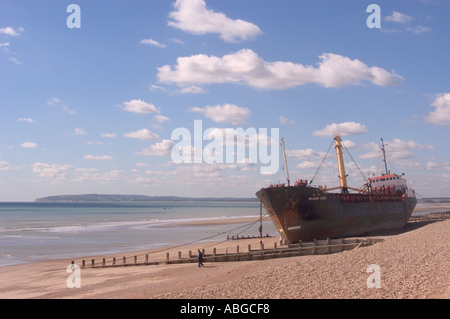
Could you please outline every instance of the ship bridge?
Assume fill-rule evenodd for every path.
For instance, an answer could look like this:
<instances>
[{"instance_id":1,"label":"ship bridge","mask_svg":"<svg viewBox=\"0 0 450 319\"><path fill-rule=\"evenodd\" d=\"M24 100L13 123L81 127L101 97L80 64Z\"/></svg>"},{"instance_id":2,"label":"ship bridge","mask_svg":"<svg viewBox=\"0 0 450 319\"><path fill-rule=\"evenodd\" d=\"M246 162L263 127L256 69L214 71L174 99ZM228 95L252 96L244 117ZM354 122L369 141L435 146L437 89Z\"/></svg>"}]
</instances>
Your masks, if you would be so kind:
<instances>
[{"instance_id":1,"label":"ship bridge","mask_svg":"<svg viewBox=\"0 0 450 319\"><path fill-rule=\"evenodd\" d=\"M400 175L394 174L382 174L384 175L373 177L368 179L372 189L373 193L390 194L406 194L409 196L414 196L414 191L407 186L407 181L403 178L404 174Z\"/></svg>"}]
</instances>

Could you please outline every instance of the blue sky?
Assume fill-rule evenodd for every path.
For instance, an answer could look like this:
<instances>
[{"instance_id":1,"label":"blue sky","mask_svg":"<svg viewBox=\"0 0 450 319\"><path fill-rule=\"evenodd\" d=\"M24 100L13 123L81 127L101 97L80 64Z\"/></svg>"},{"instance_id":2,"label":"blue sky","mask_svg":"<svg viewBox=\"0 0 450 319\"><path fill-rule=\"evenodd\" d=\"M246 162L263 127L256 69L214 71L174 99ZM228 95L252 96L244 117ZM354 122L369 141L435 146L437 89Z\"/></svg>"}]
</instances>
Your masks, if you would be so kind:
<instances>
[{"instance_id":1,"label":"blue sky","mask_svg":"<svg viewBox=\"0 0 450 319\"><path fill-rule=\"evenodd\" d=\"M336 132L341 134L351 155L346 158L350 185L361 186L364 176L383 173L384 167L379 146L381 137L385 140L389 171L405 174L420 196L450 196L450 146L448 141L450 121L450 4L446 1L270 1L266 0L90 1L2 1L0 6L0 201L31 201L38 197L62 194L109 193L206 197L252 197L259 188L284 181L285 171L282 159L278 158L280 170L273 174L261 174L261 159L248 163L175 163L170 151L181 141L171 135L179 127L194 134L194 120L202 120L202 129L256 129L259 147L265 143L278 148L279 138L285 138L290 179L312 179ZM333 158L325 162L313 183L330 186L338 183L336 164ZM366 21L372 13L365 10L371 3L379 5L381 28L369 28ZM77 4L81 12L68 10L70 3ZM69 28L70 22L80 22L80 28ZM271 136L271 128L278 129L279 136ZM202 148L210 142L204 139Z\"/></svg>"}]
</instances>

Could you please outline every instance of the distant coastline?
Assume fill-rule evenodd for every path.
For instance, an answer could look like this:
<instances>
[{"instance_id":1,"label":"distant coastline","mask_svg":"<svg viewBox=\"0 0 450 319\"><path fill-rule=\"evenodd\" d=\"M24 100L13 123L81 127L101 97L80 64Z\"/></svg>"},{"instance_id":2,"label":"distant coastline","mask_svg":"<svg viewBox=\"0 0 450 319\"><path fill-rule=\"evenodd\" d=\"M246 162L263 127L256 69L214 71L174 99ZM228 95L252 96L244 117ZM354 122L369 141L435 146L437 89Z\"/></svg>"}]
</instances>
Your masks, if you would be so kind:
<instances>
[{"instance_id":1,"label":"distant coastline","mask_svg":"<svg viewBox=\"0 0 450 319\"><path fill-rule=\"evenodd\" d=\"M63 195L49 196L35 199L35 202L153 202L158 201L181 202L185 201L194 202L258 202L257 197L251 198L219 197L203 197L199 198L193 197L165 196L132 195L116 194L80 194L76 195ZM418 198L418 203L450 203L450 197L437 197L431 198Z\"/></svg>"},{"instance_id":2,"label":"distant coastline","mask_svg":"<svg viewBox=\"0 0 450 319\"><path fill-rule=\"evenodd\" d=\"M198 198L192 197L164 196L131 195L115 194L81 194L79 195L63 195L49 196L35 199L35 202L147 202L164 201L181 202L185 201L202 202L258 202L257 198L245 198L223 197L225 198L207 197Z\"/></svg>"}]
</instances>

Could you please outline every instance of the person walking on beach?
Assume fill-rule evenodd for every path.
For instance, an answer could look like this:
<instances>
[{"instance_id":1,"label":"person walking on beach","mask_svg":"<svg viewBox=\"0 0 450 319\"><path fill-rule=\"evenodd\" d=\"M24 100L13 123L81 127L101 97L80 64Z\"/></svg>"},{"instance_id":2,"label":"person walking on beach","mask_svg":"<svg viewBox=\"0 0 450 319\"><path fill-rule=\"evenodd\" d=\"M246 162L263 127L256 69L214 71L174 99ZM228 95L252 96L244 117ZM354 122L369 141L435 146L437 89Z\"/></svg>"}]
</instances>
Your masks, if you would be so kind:
<instances>
[{"instance_id":1,"label":"person walking on beach","mask_svg":"<svg viewBox=\"0 0 450 319\"><path fill-rule=\"evenodd\" d=\"M203 254L198 248L198 267L204 267L203 262Z\"/></svg>"}]
</instances>

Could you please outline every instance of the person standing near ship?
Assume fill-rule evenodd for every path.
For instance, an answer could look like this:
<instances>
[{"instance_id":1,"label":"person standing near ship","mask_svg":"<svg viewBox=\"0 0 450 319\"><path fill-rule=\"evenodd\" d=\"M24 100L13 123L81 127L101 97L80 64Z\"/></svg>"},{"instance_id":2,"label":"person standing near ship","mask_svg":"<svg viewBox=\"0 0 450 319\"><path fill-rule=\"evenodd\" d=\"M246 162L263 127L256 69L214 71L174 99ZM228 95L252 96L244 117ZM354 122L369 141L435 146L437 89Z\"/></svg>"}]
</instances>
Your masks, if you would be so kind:
<instances>
[{"instance_id":1,"label":"person standing near ship","mask_svg":"<svg viewBox=\"0 0 450 319\"><path fill-rule=\"evenodd\" d=\"M204 267L203 262L203 254L198 248L198 267Z\"/></svg>"}]
</instances>

